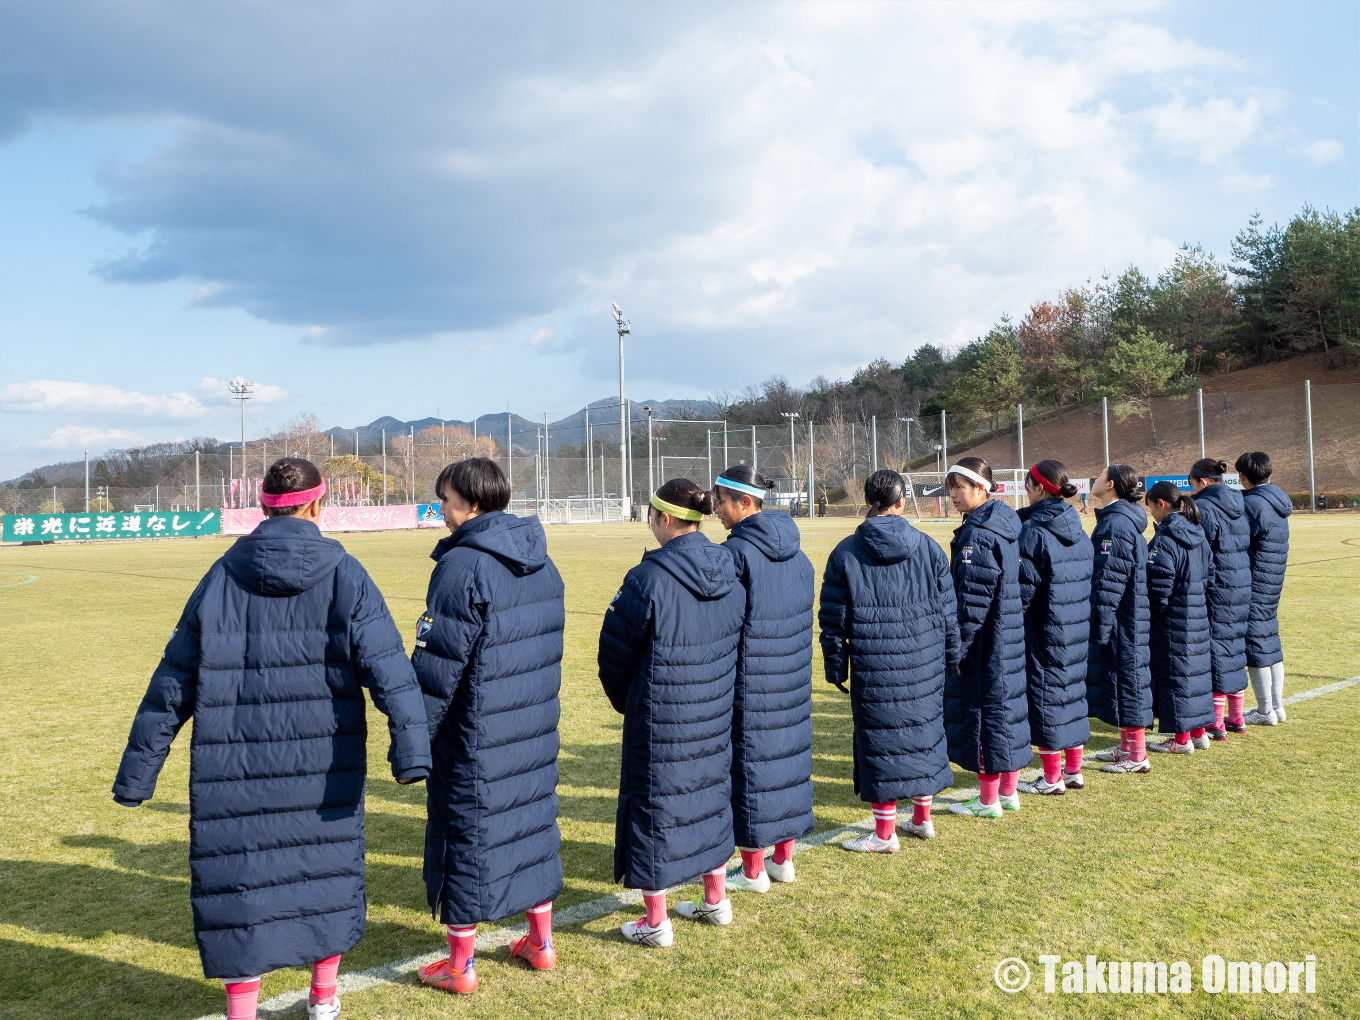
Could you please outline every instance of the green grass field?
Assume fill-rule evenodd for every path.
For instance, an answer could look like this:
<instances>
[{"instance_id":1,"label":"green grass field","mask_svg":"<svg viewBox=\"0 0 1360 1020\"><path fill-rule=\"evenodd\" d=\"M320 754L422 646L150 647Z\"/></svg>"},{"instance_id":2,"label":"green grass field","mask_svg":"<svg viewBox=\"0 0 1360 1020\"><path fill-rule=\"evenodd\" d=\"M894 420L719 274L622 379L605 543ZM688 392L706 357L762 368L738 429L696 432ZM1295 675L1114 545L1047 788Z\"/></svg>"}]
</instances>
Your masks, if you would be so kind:
<instances>
[{"instance_id":1,"label":"green grass field","mask_svg":"<svg viewBox=\"0 0 1360 1020\"><path fill-rule=\"evenodd\" d=\"M479 954L480 991L466 1000L398 981L346 995L348 1018L601 1017L1231 1017L1360 1016L1360 795L1355 763L1360 723L1360 685L1293 706L1283 727L1251 732L1189 759L1155 760L1147 776L1112 777L1087 769L1087 790L1061 798L1026 798L1020 814L984 822L937 813L937 840L905 841L897 856L866 858L829 845L799 854L797 884L734 900L736 922L722 930L676 921L676 946L655 952L622 943L616 928L632 910L558 931L558 970L534 974L498 952ZM218 539L0 550L0 661L4 662L0 753L0 1018L194 1018L224 1009L221 985L201 978L188 901L187 732L172 751L154 800L136 812L112 804L109 789L136 705L185 599L226 542ZM594 675L600 615L624 574L653 540L641 524L550 529L550 549L566 580L568 611L562 699L561 822L566 884L558 909L610 893L619 724ZM1360 673L1360 516L1296 517L1282 617L1290 695ZM342 975L438 949L443 934L427 915L421 878L424 787L400 788L385 773L385 728L373 711L368 813L369 933L343 963ZM1043 952L1081 958L1190 961L1196 991L1191 995L1103 996L1044 994L1035 959ZM815 780L819 830L854 822L869 814L851 788L849 699L822 682L819 662L814 680ZM422 605L435 532L350 536L343 541L373 574L409 643ZM1200 959L1211 952L1237 960L1317 960L1316 995L1210 995L1200 991ZM818 568L854 520L805 521L804 546ZM1006 956L1027 959L1037 978L1022 994L1005 995L993 983L993 967ZM267 975L261 999L307 986L304 971ZM1093 749L1114 742L1109 728L1097 725ZM946 545L951 526L923 526Z\"/></svg>"}]
</instances>

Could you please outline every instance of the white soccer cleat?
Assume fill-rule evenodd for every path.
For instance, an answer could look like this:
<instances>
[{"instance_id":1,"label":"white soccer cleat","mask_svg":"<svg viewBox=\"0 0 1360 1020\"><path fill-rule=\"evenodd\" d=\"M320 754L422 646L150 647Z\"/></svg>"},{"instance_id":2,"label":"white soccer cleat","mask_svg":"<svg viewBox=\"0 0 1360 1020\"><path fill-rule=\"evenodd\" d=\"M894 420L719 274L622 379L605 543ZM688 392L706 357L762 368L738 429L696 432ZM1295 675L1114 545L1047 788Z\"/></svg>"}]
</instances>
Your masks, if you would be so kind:
<instances>
[{"instance_id":1,"label":"white soccer cleat","mask_svg":"<svg viewBox=\"0 0 1360 1020\"><path fill-rule=\"evenodd\" d=\"M726 879L726 891L734 891L749 892L758 894L768 892L771 886L771 878L766 870L762 870L761 874L754 879L745 875L744 871L740 871L734 876L729 875Z\"/></svg>"},{"instance_id":2,"label":"white soccer cleat","mask_svg":"<svg viewBox=\"0 0 1360 1020\"><path fill-rule=\"evenodd\" d=\"M900 844L895 833L886 840L878 837L876 833L869 833L863 836L843 841L842 845L845 850L853 852L886 854L898 852Z\"/></svg>"},{"instance_id":3,"label":"white soccer cleat","mask_svg":"<svg viewBox=\"0 0 1360 1020\"><path fill-rule=\"evenodd\" d=\"M963 803L952 803L949 807L950 813L980 818L999 818L1002 814L1002 806L999 800L989 805L982 805L979 796L975 796L970 801Z\"/></svg>"},{"instance_id":4,"label":"white soccer cleat","mask_svg":"<svg viewBox=\"0 0 1360 1020\"><path fill-rule=\"evenodd\" d=\"M1211 747L1210 738L1207 734L1192 738L1192 742L1196 750L1207 750Z\"/></svg>"},{"instance_id":5,"label":"white soccer cleat","mask_svg":"<svg viewBox=\"0 0 1360 1020\"><path fill-rule=\"evenodd\" d=\"M307 1006L308 1020L337 1020L340 1014L341 1004L338 995L332 997L331 1001Z\"/></svg>"},{"instance_id":6,"label":"white soccer cleat","mask_svg":"<svg viewBox=\"0 0 1360 1020\"><path fill-rule=\"evenodd\" d=\"M922 823L918 824L908 819L900 823L900 828L904 834L918 839L926 840L936 838L932 820L928 818Z\"/></svg>"},{"instance_id":7,"label":"white soccer cleat","mask_svg":"<svg viewBox=\"0 0 1360 1020\"><path fill-rule=\"evenodd\" d=\"M726 898L716 904L710 904L703 900L695 901L683 901L677 904L675 909L678 916L698 922L721 926L730 924L733 918L733 914L730 899Z\"/></svg>"},{"instance_id":8,"label":"white soccer cleat","mask_svg":"<svg viewBox=\"0 0 1360 1020\"><path fill-rule=\"evenodd\" d=\"M1013 793L1009 795L999 795L998 801L1003 811L1011 811L1018 812L1020 809L1020 798L1018 793Z\"/></svg>"},{"instance_id":9,"label":"white soccer cleat","mask_svg":"<svg viewBox=\"0 0 1360 1020\"><path fill-rule=\"evenodd\" d=\"M1130 753L1118 747L1114 747L1085 756L1090 760L1112 763L1121 761L1129 756Z\"/></svg>"},{"instance_id":10,"label":"white soccer cleat","mask_svg":"<svg viewBox=\"0 0 1360 1020\"><path fill-rule=\"evenodd\" d=\"M1064 795L1068 786L1061 777L1058 782L1049 784L1044 777L1040 776L1032 782L1019 784L1018 790L1026 794L1047 795Z\"/></svg>"},{"instance_id":11,"label":"white soccer cleat","mask_svg":"<svg viewBox=\"0 0 1360 1020\"><path fill-rule=\"evenodd\" d=\"M771 859L766 861L766 873L773 882L784 883L791 883L795 881L795 867L791 857L787 862L780 864L776 863Z\"/></svg>"},{"instance_id":12,"label":"white soccer cleat","mask_svg":"<svg viewBox=\"0 0 1360 1020\"><path fill-rule=\"evenodd\" d=\"M1274 726L1278 724L1277 713L1273 710L1262 714L1257 708L1253 708L1243 714L1243 722L1247 725Z\"/></svg>"},{"instance_id":13,"label":"white soccer cleat","mask_svg":"<svg viewBox=\"0 0 1360 1020\"><path fill-rule=\"evenodd\" d=\"M1146 749L1150 752L1189 755L1194 753L1195 749L1194 742L1188 741L1183 744L1177 743L1174 734L1161 741L1147 744Z\"/></svg>"},{"instance_id":14,"label":"white soccer cleat","mask_svg":"<svg viewBox=\"0 0 1360 1020\"><path fill-rule=\"evenodd\" d=\"M623 924L620 930L625 940L651 948L660 948L672 946L673 941L673 930L669 918L664 918L658 927L649 926L645 917L635 921Z\"/></svg>"},{"instance_id":15,"label":"white soccer cleat","mask_svg":"<svg viewBox=\"0 0 1360 1020\"><path fill-rule=\"evenodd\" d=\"M1101 766L1101 771L1105 773L1120 774L1127 774L1146 773L1151 771L1150 761L1145 758L1139 761L1134 761L1131 756L1127 756L1115 762L1108 763Z\"/></svg>"},{"instance_id":16,"label":"white soccer cleat","mask_svg":"<svg viewBox=\"0 0 1360 1020\"><path fill-rule=\"evenodd\" d=\"M1066 788L1079 790L1084 788L1084 778L1082 773L1064 773L1063 777L1063 781Z\"/></svg>"},{"instance_id":17,"label":"white soccer cleat","mask_svg":"<svg viewBox=\"0 0 1360 1020\"><path fill-rule=\"evenodd\" d=\"M1277 723L1282 723L1286 721L1287 716L1283 705L1279 705L1274 708L1273 712Z\"/></svg>"}]
</instances>

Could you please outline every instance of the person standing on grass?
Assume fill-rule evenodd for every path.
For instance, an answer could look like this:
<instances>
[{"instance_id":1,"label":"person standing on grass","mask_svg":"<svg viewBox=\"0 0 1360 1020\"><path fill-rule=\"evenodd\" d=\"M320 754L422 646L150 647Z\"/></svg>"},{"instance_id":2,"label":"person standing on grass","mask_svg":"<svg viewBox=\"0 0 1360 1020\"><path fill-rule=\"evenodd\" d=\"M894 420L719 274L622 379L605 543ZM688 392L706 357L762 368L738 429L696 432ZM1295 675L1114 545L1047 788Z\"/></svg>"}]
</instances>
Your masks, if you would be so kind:
<instances>
[{"instance_id":1,"label":"person standing on grass","mask_svg":"<svg viewBox=\"0 0 1360 1020\"><path fill-rule=\"evenodd\" d=\"M1246 636L1251 596L1250 531L1242 495L1222 482L1228 466L1224 461L1205 458L1196 462L1189 471L1189 481L1213 558L1213 577L1207 593L1210 620L1214 722L1205 732L1211 740L1226 740L1228 732L1242 733L1246 728L1242 710L1247 679Z\"/></svg>"},{"instance_id":2,"label":"person standing on grass","mask_svg":"<svg viewBox=\"0 0 1360 1020\"><path fill-rule=\"evenodd\" d=\"M826 680L844 691L849 686L853 724L853 788L872 808L876 831L842 843L851 852L892 853L899 849L896 826L897 801L911 797L914 815L901 826L903 833L923 840L935 837L931 813L934 795L953 785L943 720L946 674L958 667L958 636L953 587L944 550L905 520L905 482L899 473L884 468L871 474L865 483L866 519L831 552L823 576L819 614Z\"/></svg>"},{"instance_id":3,"label":"person standing on grass","mask_svg":"<svg viewBox=\"0 0 1360 1020\"><path fill-rule=\"evenodd\" d=\"M1092 484L1091 493L1097 522L1091 536L1093 551L1092 600L1087 668L1087 698L1090 715L1120 730L1120 746L1089 756L1103 763L1102 772L1121 774L1150 772L1144 729L1153 723L1149 642L1150 620L1147 584L1147 544L1143 535L1149 517L1138 503L1142 498L1139 479L1129 465L1109 464Z\"/></svg>"},{"instance_id":4,"label":"person standing on grass","mask_svg":"<svg viewBox=\"0 0 1360 1020\"><path fill-rule=\"evenodd\" d=\"M949 805L952 813L981 818L999 818L1004 810L1019 811L1018 771L1032 759L1028 706L1023 614L1019 586L1018 540L1022 526L1015 510L988 495L994 487L990 465L980 457L963 457L945 473L950 500L963 517L951 543L951 570L957 606L961 660L960 673L946 681L945 719L950 761L979 776L979 795L966 803Z\"/></svg>"},{"instance_id":5,"label":"person standing on grass","mask_svg":"<svg viewBox=\"0 0 1360 1020\"><path fill-rule=\"evenodd\" d=\"M1029 721L1032 741L1037 745L1044 776L1019 787L1028 794L1057 795L1083 787L1082 766L1083 749L1090 735L1086 694L1086 666L1090 630L1092 550L1076 510L1066 501L1077 493L1062 462L1046 459L1031 466L1026 481L1027 506L1017 511L1022 523L1019 544L1019 584L1024 617Z\"/></svg>"},{"instance_id":6,"label":"person standing on grass","mask_svg":"<svg viewBox=\"0 0 1360 1020\"><path fill-rule=\"evenodd\" d=\"M660 546L629 571L605 613L598 652L599 677L612 706L623 716L622 759L615 842L615 880L642 891L647 916L621 926L625 940L653 948L672 945L673 931L666 910L666 888L703 874L703 899L678 903L676 912L687 919L718 925L730 924L733 912L726 891L726 865L734 851L731 768L734 688L746 601L730 552L710 542L699 530L699 522L714 511L713 494L680 477L664 483L652 496L647 523Z\"/></svg>"},{"instance_id":7,"label":"person standing on grass","mask_svg":"<svg viewBox=\"0 0 1360 1020\"><path fill-rule=\"evenodd\" d=\"M1147 493L1148 507L1157 527L1148 551L1148 584L1151 620L1150 638L1154 709L1161 732L1172 736L1147 748L1151 751L1187 755L1210 746L1205 730L1214 720L1210 613L1207 593L1213 581L1213 555L1200 524L1200 516L1193 496L1182 493L1170 480L1156 483Z\"/></svg>"},{"instance_id":8,"label":"person standing on grass","mask_svg":"<svg viewBox=\"0 0 1360 1020\"><path fill-rule=\"evenodd\" d=\"M737 579L747 594L735 681L732 740L732 802L734 837L742 856L742 871L726 880L728 891L767 892L771 881L794 881L793 845L796 838L814 831L811 696L814 569L800 547L800 531L788 513L763 510L763 498L771 483L747 464L726 468L713 488L715 512L730 535L722 547L732 555ZM774 846L771 864L766 868L764 848Z\"/></svg>"},{"instance_id":9,"label":"person standing on grass","mask_svg":"<svg viewBox=\"0 0 1360 1020\"><path fill-rule=\"evenodd\" d=\"M554 968L556 959L551 933L552 903L563 887L557 795L561 669L565 615L563 581L547 553L544 529L537 518L509 515L510 484L496 462L479 456L444 467L434 487L450 534L436 545L425 613L419 618L412 662L425 697L434 762L427 793L427 824L424 869L428 903L446 929L450 956L419 969L421 983L465 995L477 988L474 949L476 924L526 912L530 932L513 943L509 954L542 971Z\"/></svg>"},{"instance_id":10,"label":"person standing on grass","mask_svg":"<svg viewBox=\"0 0 1360 1020\"><path fill-rule=\"evenodd\" d=\"M225 980L229 1020L254 1020L262 973L310 963L313 974L307 1015L315 1020L335 1020L341 1007L336 992L340 959L364 934L366 911L364 876L364 790L367 760L364 688L388 721L392 773L403 784L423 780L432 765L421 692L383 598L361 564L317 528L326 484L307 460L285 457L269 467L261 486L265 519L217 560L193 592L138 709L113 789L115 802L132 808L151 798L171 742L192 717L190 796L190 889L195 931L205 976Z\"/></svg>"},{"instance_id":11,"label":"person standing on grass","mask_svg":"<svg viewBox=\"0 0 1360 1020\"><path fill-rule=\"evenodd\" d=\"M1243 498L1250 536L1249 556L1251 575L1251 592L1246 639L1247 670L1258 705L1243 718L1247 724L1272 726L1285 721L1283 653L1279 633L1278 612L1289 548L1289 516L1294 512L1289 495L1269 481L1274 470L1269 455L1260 451L1241 454L1235 463L1244 493Z\"/></svg>"}]
</instances>

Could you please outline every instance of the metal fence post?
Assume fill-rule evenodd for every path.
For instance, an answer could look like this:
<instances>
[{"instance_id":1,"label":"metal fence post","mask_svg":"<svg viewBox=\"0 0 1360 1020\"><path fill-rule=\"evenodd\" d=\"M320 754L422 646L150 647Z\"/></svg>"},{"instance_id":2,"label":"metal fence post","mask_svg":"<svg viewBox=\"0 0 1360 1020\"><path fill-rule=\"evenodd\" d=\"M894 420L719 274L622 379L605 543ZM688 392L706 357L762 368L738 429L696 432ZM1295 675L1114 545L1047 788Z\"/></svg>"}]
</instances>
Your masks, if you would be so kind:
<instances>
[{"instance_id":1,"label":"metal fence post","mask_svg":"<svg viewBox=\"0 0 1360 1020\"><path fill-rule=\"evenodd\" d=\"M196 511L201 511L201 485L200 462L200 452L195 449L195 469Z\"/></svg>"},{"instance_id":2,"label":"metal fence post","mask_svg":"<svg viewBox=\"0 0 1360 1020\"><path fill-rule=\"evenodd\" d=\"M90 508L89 505L90 500L89 491L89 457L88 450L84 450L84 457L85 483L85 512L88 513Z\"/></svg>"},{"instance_id":3,"label":"metal fence post","mask_svg":"<svg viewBox=\"0 0 1360 1020\"><path fill-rule=\"evenodd\" d=\"M876 472L878 468L877 434L876 427L876 415L871 417L871 463L872 471Z\"/></svg>"},{"instance_id":4,"label":"metal fence post","mask_svg":"<svg viewBox=\"0 0 1360 1020\"><path fill-rule=\"evenodd\" d=\"M1201 387L1197 391L1197 406L1199 441L1200 459L1204 459L1206 455L1203 398L1203 391Z\"/></svg>"},{"instance_id":5,"label":"metal fence post","mask_svg":"<svg viewBox=\"0 0 1360 1020\"><path fill-rule=\"evenodd\" d=\"M758 442L756 430L756 426L753 425L751 430L752 436L752 465L753 471L758 471Z\"/></svg>"},{"instance_id":6,"label":"metal fence post","mask_svg":"<svg viewBox=\"0 0 1360 1020\"><path fill-rule=\"evenodd\" d=\"M1314 450L1311 405L1311 380L1305 380L1305 400L1307 436L1310 504L1310 513L1317 513L1317 501L1315 488L1314 459Z\"/></svg>"},{"instance_id":7,"label":"metal fence post","mask_svg":"<svg viewBox=\"0 0 1360 1020\"><path fill-rule=\"evenodd\" d=\"M1109 437L1108 416L1108 397L1102 397L1102 414L1104 463L1108 466L1110 462Z\"/></svg>"},{"instance_id":8,"label":"metal fence post","mask_svg":"<svg viewBox=\"0 0 1360 1020\"><path fill-rule=\"evenodd\" d=\"M807 481L808 479L808 492L807 515L810 520L813 516L813 506L815 501L814 452L814 434L812 420L808 419L808 455L809 459Z\"/></svg>"},{"instance_id":9,"label":"metal fence post","mask_svg":"<svg viewBox=\"0 0 1360 1020\"><path fill-rule=\"evenodd\" d=\"M385 434L385 427L381 434L382 454L382 491L383 505L387 506L387 456Z\"/></svg>"},{"instance_id":10,"label":"metal fence post","mask_svg":"<svg viewBox=\"0 0 1360 1020\"><path fill-rule=\"evenodd\" d=\"M941 410L941 458L943 465L947 465L948 459L948 447L946 425L946 412Z\"/></svg>"},{"instance_id":11,"label":"metal fence post","mask_svg":"<svg viewBox=\"0 0 1360 1020\"><path fill-rule=\"evenodd\" d=\"M1023 404L1017 404L1018 426L1018 448L1020 468L1023 470L1025 466L1024 443L1024 435Z\"/></svg>"}]
</instances>

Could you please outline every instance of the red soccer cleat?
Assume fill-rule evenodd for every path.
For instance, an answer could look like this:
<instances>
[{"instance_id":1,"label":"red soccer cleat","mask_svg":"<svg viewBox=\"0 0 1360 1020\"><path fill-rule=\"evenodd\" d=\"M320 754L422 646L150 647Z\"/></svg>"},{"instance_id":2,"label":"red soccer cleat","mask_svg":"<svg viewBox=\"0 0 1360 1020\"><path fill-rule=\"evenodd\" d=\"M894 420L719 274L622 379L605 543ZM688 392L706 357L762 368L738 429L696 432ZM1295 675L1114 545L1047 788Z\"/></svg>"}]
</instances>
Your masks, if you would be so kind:
<instances>
[{"instance_id":1,"label":"red soccer cleat","mask_svg":"<svg viewBox=\"0 0 1360 1020\"><path fill-rule=\"evenodd\" d=\"M450 959L446 957L434 963L421 967L418 971L418 976L421 983L442 990L459 994L470 994L476 990L478 981L473 958L469 958L462 972L454 972L450 965Z\"/></svg>"},{"instance_id":2,"label":"red soccer cleat","mask_svg":"<svg viewBox=\"0 0 1360 1020\"><path fill-rule=\"evenodd\" d=\"M550 970L554 968L556 963L555 949L550 938L541 946L533 945L529 936L525 935L511 945L510 954L512 958L517 957L526 961L532 968L540 970Z\"/></svg>"}]
</instances>

